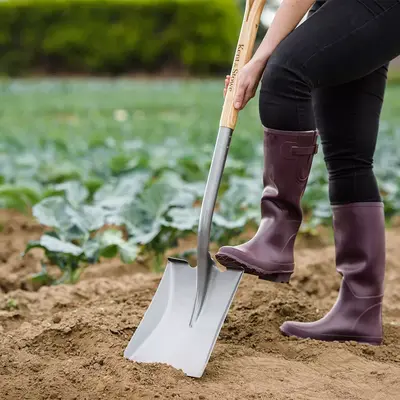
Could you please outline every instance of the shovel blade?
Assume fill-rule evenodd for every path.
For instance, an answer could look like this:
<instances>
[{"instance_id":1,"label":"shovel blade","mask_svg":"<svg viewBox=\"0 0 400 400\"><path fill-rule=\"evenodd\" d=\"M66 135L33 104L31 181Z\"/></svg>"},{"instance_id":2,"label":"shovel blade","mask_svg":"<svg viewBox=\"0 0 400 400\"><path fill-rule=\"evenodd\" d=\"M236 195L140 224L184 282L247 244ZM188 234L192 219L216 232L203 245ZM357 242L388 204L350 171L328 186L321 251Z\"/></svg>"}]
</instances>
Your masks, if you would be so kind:
<instances>
[{"instance_id":1,"label":"shovel blade","mask_svg":"<svg viewBox=\"0 0 400 400\"><path fill-rule=\"evenodd\" d=\"M203 374L243 274L242 270L228 270L223 272L212 266L206 297L199 316L195 322L190 326L196 293L196 268L192 268L185 260L169 259L162 279L150 305L124 352L124 356L133 361L147 363L164 363L181 370L188 376L200 378Z\"/></svg>"}]
</instances>

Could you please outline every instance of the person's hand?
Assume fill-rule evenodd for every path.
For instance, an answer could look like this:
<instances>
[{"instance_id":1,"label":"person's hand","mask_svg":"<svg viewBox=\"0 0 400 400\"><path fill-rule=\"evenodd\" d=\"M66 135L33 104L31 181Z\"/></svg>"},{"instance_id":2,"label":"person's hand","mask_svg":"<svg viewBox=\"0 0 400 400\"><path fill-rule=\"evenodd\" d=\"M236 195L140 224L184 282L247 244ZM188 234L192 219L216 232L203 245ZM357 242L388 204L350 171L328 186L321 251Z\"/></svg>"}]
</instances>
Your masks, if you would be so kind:
<instances>
[{"instance_id":1,"label":"person's hand","mask_svg":"<svg viewBox=\"0 0 400 400\"><path fill-rule=\"evenodd\" d=\"M257 89L259 83L264 69L264 63L260 63L252 60L241 69L238 75L237 87L236 94L234 101L234 106L238 111L244 108L251 98L255 96ZM225 81L224 94L225 98L227 91L230 81L230 77L231 76L227 75Z\"/></svg>"}]
</instances>

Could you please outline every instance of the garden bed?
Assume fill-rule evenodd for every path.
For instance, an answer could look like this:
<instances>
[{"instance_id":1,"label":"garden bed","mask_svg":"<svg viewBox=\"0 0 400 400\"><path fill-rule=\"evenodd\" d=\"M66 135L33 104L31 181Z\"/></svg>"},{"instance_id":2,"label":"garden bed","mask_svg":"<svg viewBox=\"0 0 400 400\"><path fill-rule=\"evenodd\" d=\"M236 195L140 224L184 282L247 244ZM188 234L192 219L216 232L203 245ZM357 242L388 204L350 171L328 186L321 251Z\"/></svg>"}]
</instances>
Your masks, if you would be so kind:
<instances>
[{"instance_id":1,"label":"garden bed","mask_svg":"<svg viewBox=\"0 0 400 400\"><path fill-rule=\"evenodd\" d=\"M124 359L123 351L144 313L157 287L161 275L150 273L141 264L123 265L117 259L90 266L77 284L45 287L33 292L26 283L26 275L40 270L41 250L34 251L24 259L19 258L27 240L37 238L43 228L17 213L2 211L0 215L0 252L2 256L0 264L0 391L2 400L38 399L241 399L325 399L396 399L400 385L400 251L399 247L400 229L387 231L387 262L386 295L384 301L384 345L377 347L347 343L325 343L316 341L288 339L280 334L279 327L284 320L315 320L330 308L336 297L340 279L334 269L334 253L332 247L310 248L298 246L296 254L298 268L290 285L271 284L246 276L242 281L203 378L199 380L186 377L181 372L164 365L142 365Z\"/></svg>"}]
</instances>

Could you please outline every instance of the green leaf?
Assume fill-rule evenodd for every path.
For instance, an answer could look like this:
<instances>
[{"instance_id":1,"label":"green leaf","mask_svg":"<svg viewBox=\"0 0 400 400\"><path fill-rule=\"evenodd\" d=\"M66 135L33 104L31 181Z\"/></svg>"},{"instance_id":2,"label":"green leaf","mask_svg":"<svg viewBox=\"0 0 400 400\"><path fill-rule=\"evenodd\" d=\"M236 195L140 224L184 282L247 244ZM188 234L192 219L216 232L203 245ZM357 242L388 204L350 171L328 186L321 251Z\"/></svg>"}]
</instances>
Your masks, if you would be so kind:
<instances>
[{"instance_id":1,"label":"green leaf","mask_svg":"<svg viewBox=\"0 0 400 400\"><path fill-rule=\"evenodd\" d=\"M42 286L51 284L53 281L53 279L49 276L47 272L41 271L41 272L34 274L31 275L30 279L35 285Z\"/></svg>"},{"instance_id":2,"label":"green leaf","mask_svg":"<svg viewBox=\"0 0 400 400\"><path fill-rule=\"evenodd\" d=\"M137 194L141 192L150 176L149 172L145 171L138 171L125 174L113 179L100 188L94 195L94 204L101 206L107 209L112 209L116 208L119 209L127 202L131 201Z\"/></svg>"},{"instance_id":3,"label":"green leaf","mask_svg":"<svg viewBox=\"0 0 400 400\"><path fill-rule=\"evenodd\" d=\"M191 207L196 199L203 194L204 186L204 182L200 187L199 183L189 183L182 180L180 176L176 173L171 171L165 171L160 177L157 183L159 185L166 185L171 188L175 190L175 194L172 199L169 203L169 206L186 207Z\"/></svg>"},{"instance_id":4,"label":"green leaf","mask_svg":"<svg viewBox=\"0 0 400 400\"><path fill-rule=\"evenodd\" d=\"M233 220L248 215L251 211L255 211L259 214L260 201L262 194L261 182L246 178L236 176L232 176L229 181L229 189L222 195L220 202L220 209L217 214L227 219Z\"/></svg>"},{"instance_id":5,"label":"green leaf","mask_svg":"<svg viewBox=\"0 0 400 400\"><path fill-rule=\"evenodd\" d=\"M229 220L223 216L219 214L214 214L212 223L217 226L221 227L225 229L232 229L243 228L249 220L253 219L254 215L251 213L247 214L245 214L240 217L236 218L233 220Z\"/></svg>"},{"instance_id":6,"label":"green leaf","mask_svg":"<svg viewBox=\"0 0 400 400\"><path fill-rule=\"evenodd\" d=\"M56 238L45 234L41 237L39 242L31 243L30 248L37 247L43 248L50 252L58 253L67 254L75 256L80 256L83 252L82 248L73 244Z\"/></svg>"},{"instance_id":7,"label":"green leaf","mask_svg":"<svg viewBox=\"0 0 400 400\"><path fill-rule=\"evenodd\" d=\"M230 184L228 189L221 198L219 211L214 214L213 219L213 225L225 229L230 230L242 228L250 221L258 220L260 212L259 209L260 200L262 193L261 183L251 179L233 176L230 179Z\"/></svg>"},{"instance_id":8,"label":"green leaf","mask_svg":"<svg viewBox=\"0 0 400 400\"><path fill-rule=\"evenodd\" d=\"M96 236L96 237L99 241L101 245L105 247L111 245L118 245L124 242L123 236L123 232L117 229L108 229L97 235Z\"/></svg>"},{"instance_id":9,"label":"green leaf","mask_svg":"<svg viewBox=\"0 0 400 400\"><path fill-rule=\"evenodd\" d=\"M162 224L163 226L170 227L176 229L180 231L193 231L197 227L199 219L200 212L200 208L190 207L192 208L173 208L168 211L167 216L163 219Z\"/></svg>"},{"instance_id":10,"label":"green leaf","mask_svg":"<svg viewBox=\"0 0 400 400\"><path fill-rule=\"evenodd\" d=\"M138 252L138 246L132 241L127 241L119 246L119 252L121 260L125 263L132 263L136 259Z\"/></svg>"},{"instance_id":11,"label":"green leaf","mask_svg":"<svg viewBox=\"0 0 400 400\"><path fill-rule=\"evenodd\" d=\"M83 266L82 268L78 268L71 271L70 276L70 280L72 284L74 284L79 281L81 275L84 269Z\"/></svg>"},{"instance_id":12,"label":"green leaf","mask_svg":"<svg viewBox=\"0 0 400 400\"><path fill-rule=\"evenodd\" d=\"M29 241L26 246L24 251L21 255L23 258L31 249L38 248L43 248L43 247L40 242L41 241L35 240L33 241Z\"/></svg>"},{"instance_id":13,"label":"green leaf","mask_svg":"<svg viewBox=\"0 0 400 400\"><path fill-rule=\"evenodd\" d=\"M105 213L99 206L83 205L80 210L76 212L75 217L76 215L76 220L80 222L85 229L90 232L100 229L105 223Z\"/></svg>"},{"instance_id":14,"label":"green leaf","mask_svg":"<svg viewBox=\"0 0 400 400\"><path fill-rule=\"evenodd\" d=\"M111 171L115 174L130 170L135 167L136 167L137 163L137 159L131 154L127 154L121 153L123 154L118 154L113 157L110 161L110 167Z\"/></svg>"},{"instance_id":15,"label":"green leaf","mask_svg":"<svg viewBox=\"0 0 400 400\"><path fill-rule=\"evenodd\" d=\"M6 308L7 310L11 310L18 309L18 304L17 300L13 298L8 298L6 304Z\"/></svg>"},{"instance_id":16,"label":"green leaf","mask_svg":"<svg viewBox=\"0 0 400 400\"><path fill-rule=\"evenodd\" d=\"M65 160L55 165L53 161L50 165L43 165L39 170L38 174L40 177L42 182L53 183L59 183L70 180L80 180L82 177L82 171L80 167L73 162L73 160Z\"/></svg>"},{"instance_id":17,"label":"green leaf","mask_svg":"<svg viewBox=\"0 0 400 400\"><path fill-rule=\"evenodd\" d=\"M197 195L198 186L191 186L185 182L175 173L169 171L163 173L159 179L137 196L137 198L126 207L121 214L122 219L127 228L130 237L137 243L146 244L150 242L160 233L163 223L167 222L171 222L171 219L164 219L163 217L168 210L176 206L183 207L192 207Z\"/></svg>"},{"instance_id":18,"label":"green leaf","mask_svg":"<svg viewBox=\"0 0 400 400\"><path fill-rule=\"evenodd\" d=\"M26 186L22 184L20 186L18 185L5 184L0 186L0 197L5 196L19 198L23 198L25 203L32 205L39 201L41 195L39 191L31 186Z\"/></svg>"},{"instance_id":19,"label":"green leaf","mask_svg":"<svg viewBox=\"0 0 400 400\"><path fill-rule=\"evenodd\" d=\"M16 182L13 184L6 184L0 185L0 208L12 208L17 209L25 213L31 206L39 201L41 197L41 192L37 185L28 185L23 182L20 183Z\"/></svg>"},{"instance_id":20,"label":"green leaf","mask_svg":"<svg viewBox=\"0 0 400 400\"><path fill-rule=\"evenodd\" d=\"M102 209L96 206L82 205L79 210L73 208L64 198L58 196L55 196L44 199L33 207L33 214L39 221L43 225L52 227L59 231L65 239L71 240L88 236L89 232L95 231L103 226L105 221L104 213Z\"/></svg>"},{"instance_id":21,"label":"green leaf","mask_svg":"<svg viewBox=\"0 0 400 400\"><path fill-rule=\"evenodd\" d=\"M71 220L69 212L71 208L64 198L57 196L52 196L44 199L33 207L33 214L38 220L41 224L47 226L56 228L62 230L67 230L71 225Z\"/></svg>"},{"instance_id":22,"label":"green leaf","mask_svg":"<svg viewBox=\"0 0 400 400\"><path fill-rule=\"evenodd\" d=\"M36 286L40 287L40 286L52 284L54 280L53 279L50 275L48 275L47 269L45 264L41 261L41 271L35 274L32 274L30 277L31 282Z\"/></svg>"},{"instance_id":23,"label":"green leaf","mask_svg":"<svg viewBox=\"0 0 400 400\"><path fill-rule=\"evenodd\" d=\"M149 242L160 232L161 226L161 218L165 212L169 209L170 205L176 197L176 190L170 186L163 182L157 182L148 188L134 201L129 204L123 211L121 215L126 226L130 236L138 243L145 244Z\"/></svg>"},{"instance_id":24,"label":"green leaf","mask_svg":"<svg viewBox=\"0 0 400 400\"><path fill-rule=\"evenodd\" d=\"M83 203L88 197L89 193L88 189L78 181L67 181L62 183L54 185L53 188L57 191L65 192L64 193L67 200L73 207L77 207Z\"/></svg>"},{"instance_id":25,"label":"green leaf","mask_svg":"<svg viewBox=\"0 0 400 400\"><path fill-rule=\"evenodd\" d=\"M84 242L83 246L82 246L84 251L85 257L88 263L93 264L98 262L100 255L100 250L101 246L99 241L95 238L91 238Z\"/></svg>"},{"instance_id":26,"label":"green leaf","mask_svg":"<svg viewBox=\"0 0 400 400\"><path fill-rule=\"evenodd\" d=\"M100 254L99 252L100 257L111 258L113 258L117 256L118 254L118 246L115 244L110 244L110 245L103 247L100 248Z\"/></svg>"},{"instance_id":27,"label":"green leaf","mask_svg":"<svg viewBox=\"0 0 400 400\"><path fill-rule=\"evenodd\" d=\"M85 187L88 189L90 198L91 197L95 195L93 194L100 189L103 185L104 184L104 180L98 177L90 177L84 181Z\"/></svg>"},{"instance_id":28,"label":"green leaf","mask_svg":"<svg viewBox=\"0 0 400 400\"><path fill-rule=\"evenodd\" d=\"M103 210L104 217L107 223L115 224L119 224L122 222L120 216L126 206L133 202L137 194L141 192L150 176L149 172L141 171L137 171L131 173L125 174L113 179L100 188L94 195L94 200L93 204L99 209Z\"/></svg>"},{"instance_id":29,"label":"green leaf","mask_svg":"<svg viewBox=\"0 0 400 400\"><path fill-rule=\"evenodd\" d=\"M136 244L131 240L126 242L123 238L123 234L121 231L113 229L109 229L100 234L98 238L100 245L100 255L108 258L115 257L119 253L122 261L126 263L130 263L135 260L138 252L138 248Z\"/></svg>"}]
</instances>

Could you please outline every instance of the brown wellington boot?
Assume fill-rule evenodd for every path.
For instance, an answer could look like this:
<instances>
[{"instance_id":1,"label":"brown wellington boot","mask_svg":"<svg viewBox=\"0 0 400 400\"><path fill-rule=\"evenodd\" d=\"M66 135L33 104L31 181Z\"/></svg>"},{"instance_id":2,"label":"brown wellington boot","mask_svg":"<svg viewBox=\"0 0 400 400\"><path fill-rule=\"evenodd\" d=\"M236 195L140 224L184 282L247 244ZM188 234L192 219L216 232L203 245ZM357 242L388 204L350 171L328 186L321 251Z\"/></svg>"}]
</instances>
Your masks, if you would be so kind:
<instances>
[{"instance_id":1,"label":"brown wellington boot","mask_svg":"<svg viewBox=\"0 0 400 400\"><path fill-rule=\"evenodd\" d=\"M318 321L309 323L285 322L280 329L284 334L301 338L309 338L326 341L356 341L362 343L377 345L381 344L383 335L382 328L382 307L385 266L385 226L383 204L379 202L371 203L356 203L338 206L333 206L334 228L337 270L343 277L337 301L327 315Z\"/></svg>"},{"instance_id":2,"label":"brown wellington boot","mask_svg":"<svg viewBox=\"0 0 400 400\"><path fill-rule=\"evenodd\" d=\"M302 219L302 213L300 202L307 183L314 155L317 151L317 131L282 131L264 128L264 169L263 178L264 188L261 201L261 222L256 235L249 241L236 247L228 246L222 247L215 256L218 262L227 267L244 269L245 273L256 275L263 279L276 282L288 282L294 269L294 244Z\"/></svg>"}]
</instances>

